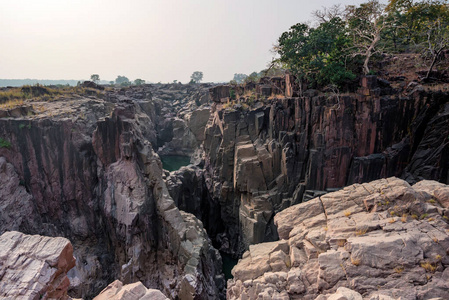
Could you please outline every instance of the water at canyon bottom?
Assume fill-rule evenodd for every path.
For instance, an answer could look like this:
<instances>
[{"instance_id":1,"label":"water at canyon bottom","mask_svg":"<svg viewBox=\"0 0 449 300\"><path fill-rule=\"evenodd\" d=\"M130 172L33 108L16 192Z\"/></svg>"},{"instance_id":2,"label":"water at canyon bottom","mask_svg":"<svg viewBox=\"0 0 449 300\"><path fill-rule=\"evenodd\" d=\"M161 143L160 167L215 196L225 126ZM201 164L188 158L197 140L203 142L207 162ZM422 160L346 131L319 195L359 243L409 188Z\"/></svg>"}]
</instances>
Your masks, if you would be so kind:
<instances>
[{"instance_id":1,"label":"water at canyon bottom","mask_svg":"<svg viewBox=\"0 0 449 300\"><path fill-rule=\"evenodd\" d=\"M186 156L172 155L167 155L163 156L160 156L163 166L163 168L171 172L174 171L178 170L183 166L190 164L190 157Z\"/></svg>"}]
</instances>

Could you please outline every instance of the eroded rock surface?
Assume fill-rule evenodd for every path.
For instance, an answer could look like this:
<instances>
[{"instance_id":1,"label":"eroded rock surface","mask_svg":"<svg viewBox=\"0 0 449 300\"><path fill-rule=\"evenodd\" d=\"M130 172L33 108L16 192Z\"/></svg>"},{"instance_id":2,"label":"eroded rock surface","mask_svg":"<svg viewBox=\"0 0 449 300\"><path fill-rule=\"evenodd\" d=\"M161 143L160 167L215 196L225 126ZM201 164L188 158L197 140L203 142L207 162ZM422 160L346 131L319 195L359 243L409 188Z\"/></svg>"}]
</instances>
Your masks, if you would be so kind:
<instances>
[{"instance_id":1,"label":"eroded rock surface","mask_svg":"<svg viewBox=\"0 0 449 300\"><path fill-rule=\"evenodd\" d=\"M173 300L183 294L185 298L219 298L224 285L220 255L212 246L201 222L192 215L180 211L172 200L162 177L163 173L161 162L154 150L158 143L156 111L157 101L151 99L150 86L118 90L93 91L91 96L74 95L48 102L33 102L34 112L25 116L0 118L0 136L12 145L0 149L0 192L1 198L0 231L15 229L28 233L71 238L78 264L68 273L71 283L69 294L74 297L93 297L115 279L119 279L126 284L141 281L147 288L156 288Z\"/></svg>"},{"instance_id":2,"label":"eroded rock surface","mask_svg":"<svg viewBox=\"0 0 449 300\"><path fill-rule=\"evenodd\" d=\"M124 285L120 280L116 280L105 288L99 295L94 298L94 300L151 300L169 300L158 290L152 289L148 289L140 282Z\"/></svg>"},{"instance_id":3,"label":"eroded rock surface","mask_svg":"<svg viewBox=\"0 0 449 300\"><path fill-rule=\"evenodd\" d=\"M75 266L75 259L73 255L73 249L69 240L61 237L54 238L35 235L27 235L14 231L10 231L0 235L0 297L3 299L22 299L26 300L43 299L68 299L67 292L70 283L66 273Z\"/></svg>"},{"instance_id":4,"label":"eroded rock surface","mask_svg":"<svg viewBox=\"0 0 449 300\"><path fill-rule=\"evenodd\" d=\"M375 77L370 77L371 85L367 84L358 94L340 95L325 95L313 90L305 91L303 97L287 98L283 95L259 101L248 109L235 102L224 105L229 99L229 87L214 87L211 91L213 102L212 115L207 125L204 144L205 180L213 203L219 203L222 214L215 216L222 219L225 228L221 235L228 246L224 245L228 252L240 254L252 244L278 239L273 224L273 216L284 209L317 195L335 190L354 183L361 183L392 176L401 177L412 183L425 179L449 183L448 147L447 140L449 133L447 93L437 92L414 91L404 97L379 90Z\"/></svg>"},{"instance_id":5,"label":"eroded rock surface","mask_svg":"<svg viewBox=\"0 0 449 300\"><path fill-rule=\"evenodd\" d=\"M417 299L446 298L449 293L449 226L448 222L449 212L447 201L449 194L449 186L432 181L422 181L412 186L402 180L393 177L362 184L354 184L343 189L288 208L275 216L275 222L278 227L280 240L275 242L252 245L233 270L234 279L228 282L227 299L255 299L266 296L275 299L347 299L361 299L348 297L344 298L329 295L336 292L343 293L341 287L346 287L362 295L364 299Z\"/></svg>"}]
</instances>

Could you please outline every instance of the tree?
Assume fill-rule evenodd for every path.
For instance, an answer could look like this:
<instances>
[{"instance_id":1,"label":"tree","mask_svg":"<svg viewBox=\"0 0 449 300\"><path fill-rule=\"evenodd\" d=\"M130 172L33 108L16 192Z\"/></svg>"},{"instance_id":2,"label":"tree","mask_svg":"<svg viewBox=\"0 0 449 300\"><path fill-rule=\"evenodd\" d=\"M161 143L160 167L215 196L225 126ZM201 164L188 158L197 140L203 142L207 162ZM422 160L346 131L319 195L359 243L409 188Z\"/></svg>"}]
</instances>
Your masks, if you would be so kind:
<instances>
[{"instance_id":1,"label":"tree","mask_svg":"<svg viewBox=\"0 0 449 300\"><path fill-rule=\"evenodd\" d=\"M261 76L260 77L260 73L254 72L253 71L250 75L245 78L244 82L247 83L254 82L254 83L258 82Z\"/></svg>"},{"instance_id":2,"label":"tree","mask_svg":"<svg viewBox=\"0 0 449 300\"><path fill-rule=\"evenodd\" d=\"M90 78L91 78L91 82L92 80L95 84L96 83L100 80L100 76L97 74L92 74Z\"/></svg>"},{"instance_id":3,"label":"tree","mask_svg":"<svg viewBox=\"0 0 449 300\"><path fill-rule=\"evenodd\" d=\"M240 84L244 82L244 80L249 76L245 75L247 74L235 73L233 79L237 84Z\"/></svg>"},{"instance_id":4,"label":"tree","mask_svg":"<svg viewBox=\"0 0 449 300\"><path fill-rule=\"evenodd\" d=\"M145 84L145 80L139 79L135 79L134 82L135 85L139 86Z\"/></svg>"},{"instance_id":5,"label":"tree","mask_svg":"<svg viewBox=\"0 0 449 300\"><path fill-rule=\"evenodd\" d=\"M130 85L130 82L128 78L124 76L120 76L119 74L115 80L115 82L117 85L126 86Z\"/></svg>"},{"instance_id":6,"label":"tree","mask_svg":"<svg viewBox=\"0 0 449 300\"><path fill-rule=\"evenodd\" d=\"M338 18L342 19L344 15L344 9L342 9L340 4L335 4L329 8L323 7L323 9L321 10L317 10L312 12L312 16L321 24L322 23L328 22L335 18Z\"/></svg>"},{"instance_id":7,"label":"tree","mask_svg":"<svg viewBox=\"0 0 449 300\"><path fill-rule=\"evenodd\" d=\"M364 57L363 72L367 75L370 71L369 66L369 62L372 56L377 53L382 53L381 49L377 47L381 39L381 34L387 24L384 20L386 15L385 6L376 0L371 0L366 3L361 4L359 7L351 6L346 6L346 18L349 30L352 36L353 41L352 50L352 57L359 56Z\"/></svg>"},{"instance_id":8,"label":"tree","mask_svg":"<svg viewBox=\"0 0 449 300\"><path fill-rule=\"evenodd\" d=\"M342 85L349 81L353 80L355 77L351 69L352 65L346 61L346 49L349 48L351 42L346 31L345 23L339 18L334 18L321 24L316 28L310 27L306 24L299 23L291 27L289 31L283 33L279 39L275 50L280 56L279 61L285 65L300 81L306 81L312 86L322 86L330 84Z\"/></svg>"},{"instance_id":9,"label":"tree","mask_svg":"<svg viewBox=\"0 0 449 300\"><path fill-rule=\"evenodd\" d=\"M428 21L426 25L427 31L426 51L430 58L431 62L425 78L425 80L429 78L434 67L438 59L445 49L449 49L449 24L448 20L441 20L444 18L438 18L433 21Z\"/></svg>"},{"instance_id":10,"label":"tree","mask_svg":"<svg viewBox=\"0 0 449 300\"><path fill-rule=\"evenodd\" d=\"M202 81L203 77L203 72L199 71L194 71L196 72L193 72L190 78L191 78L191 82L194 83L198 83Z\"/></svg>"}]
</instances>

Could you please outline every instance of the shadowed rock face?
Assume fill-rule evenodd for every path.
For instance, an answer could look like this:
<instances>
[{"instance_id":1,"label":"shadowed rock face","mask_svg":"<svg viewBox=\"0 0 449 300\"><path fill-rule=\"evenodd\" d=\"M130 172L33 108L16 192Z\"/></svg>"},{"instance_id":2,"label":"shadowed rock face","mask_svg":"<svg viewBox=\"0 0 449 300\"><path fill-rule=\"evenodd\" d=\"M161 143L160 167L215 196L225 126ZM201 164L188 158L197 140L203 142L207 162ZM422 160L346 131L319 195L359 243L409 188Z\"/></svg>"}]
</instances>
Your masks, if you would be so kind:
<instances>
[{"instance_id":1,"label":"shadowed rock face","mask_svg":"<svg viewBox=\"0 0 449 300\"><path fill-rule=\"evenodd\" d=\"M449 293L449 257L447 252L449 248L449 236L448 211L449 186L433 181L422 181L412 186L406 182L393 177L362 184L354 184L343 189L288 208L275 216L275 222L278 227L280 240L275 242L252 245L233 270L234 280L228 284L227 299L255 299L264 295L279 299L314 299L320 295L319 299L341 299L331 295L338 287L347 287L361 294L364 299L376 299L381 295L391 299L428 299L440 297L444 300ZM352 292L339 289L340 294Z\"/></svg>"},{"instance_id":2,"label":"shadowed rock face","mask_svg":"<svg viewBox=\"0 0 449 300\"><path fill-rule=\"evenodd\" d=\"M371 94L369 89L366 95L357 94L327 97L310 90L301 98L275 99L265 104L260 104L249 111L223 109L219 101L214 105L213 114L206 128L206 138L204 143L205 172L204 177L212 199L210 203L219 203L221 208L220 217L225 229L222 235L227 244L221 247L232 253L241 253L251 244L276 240L277 236L273 223L274 214L315 194L319 191L331 191L355 183L360 183L391 176L401 177L412 183L424 179L430 179L448 183L448 147L449 125L447 115L449 97L447 93L415 91L406 96Z\"/></svg>"},{"instance_id":3,"label":"shadowed rock face","mask_svg":"<svg viewBox=\"0 0 449 300\"><path fill-rule=\"evenodd\" d=\"M67 299L67 290L70 283L66 273L75 266L75 259L73 256L73 249L69 240L60 237L54 238L46 237L35 235L31 236L14 231L10 231L0 235L0 298L7 299Z\"/></svg>"},{"instance_id":4,"label":"shadowed rock face","mask_svg":"<svg viewBox=\"0 0 449 300\"><path fill-rule=\"evenodd\" d=\"M141 281L145 286L159 289L167 296L174 299L182 294L185 299L202 298L219 298L221 294L216 284L223 286L220 255L211 245L201 222L192 215L180 211L170 197L162 177L162 169L159 157L153 150L156 135L151 102L140 89L132 92L110 91L104 92L104 99L75 97L46 103L45 110L26 117L0 119L0 136L12 143L10 148L0 148L0 190L2 210L0 217L0 231L16 229L29 233L36 233L51 236L65 236L72 241L78 261L76 266L68 275L71 281L70 295L78 297L92 297L117 278L126 283ZM24 201L17 205L20 198Z\"/></svg>"}]
</instances>

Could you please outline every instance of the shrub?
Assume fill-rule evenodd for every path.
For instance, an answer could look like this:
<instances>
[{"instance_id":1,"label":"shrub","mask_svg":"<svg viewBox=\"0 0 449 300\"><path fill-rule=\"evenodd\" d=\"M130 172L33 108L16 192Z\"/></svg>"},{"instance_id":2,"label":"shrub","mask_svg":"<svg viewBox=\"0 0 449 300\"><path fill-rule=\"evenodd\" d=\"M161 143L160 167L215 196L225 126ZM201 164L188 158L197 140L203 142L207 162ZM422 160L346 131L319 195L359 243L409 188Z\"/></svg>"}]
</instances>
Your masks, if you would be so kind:
<instances>
[{"instance_id":1,"label":"shrub","mask_svg":"<svg viewBox=\"0 0 449 300\"><path fill-rule=\"evenodd\" d=\"M0 138L0 148L5 148L10 149L11 147L11 143L8 141L2 138Z\"/></svg>"}]
</instances>

